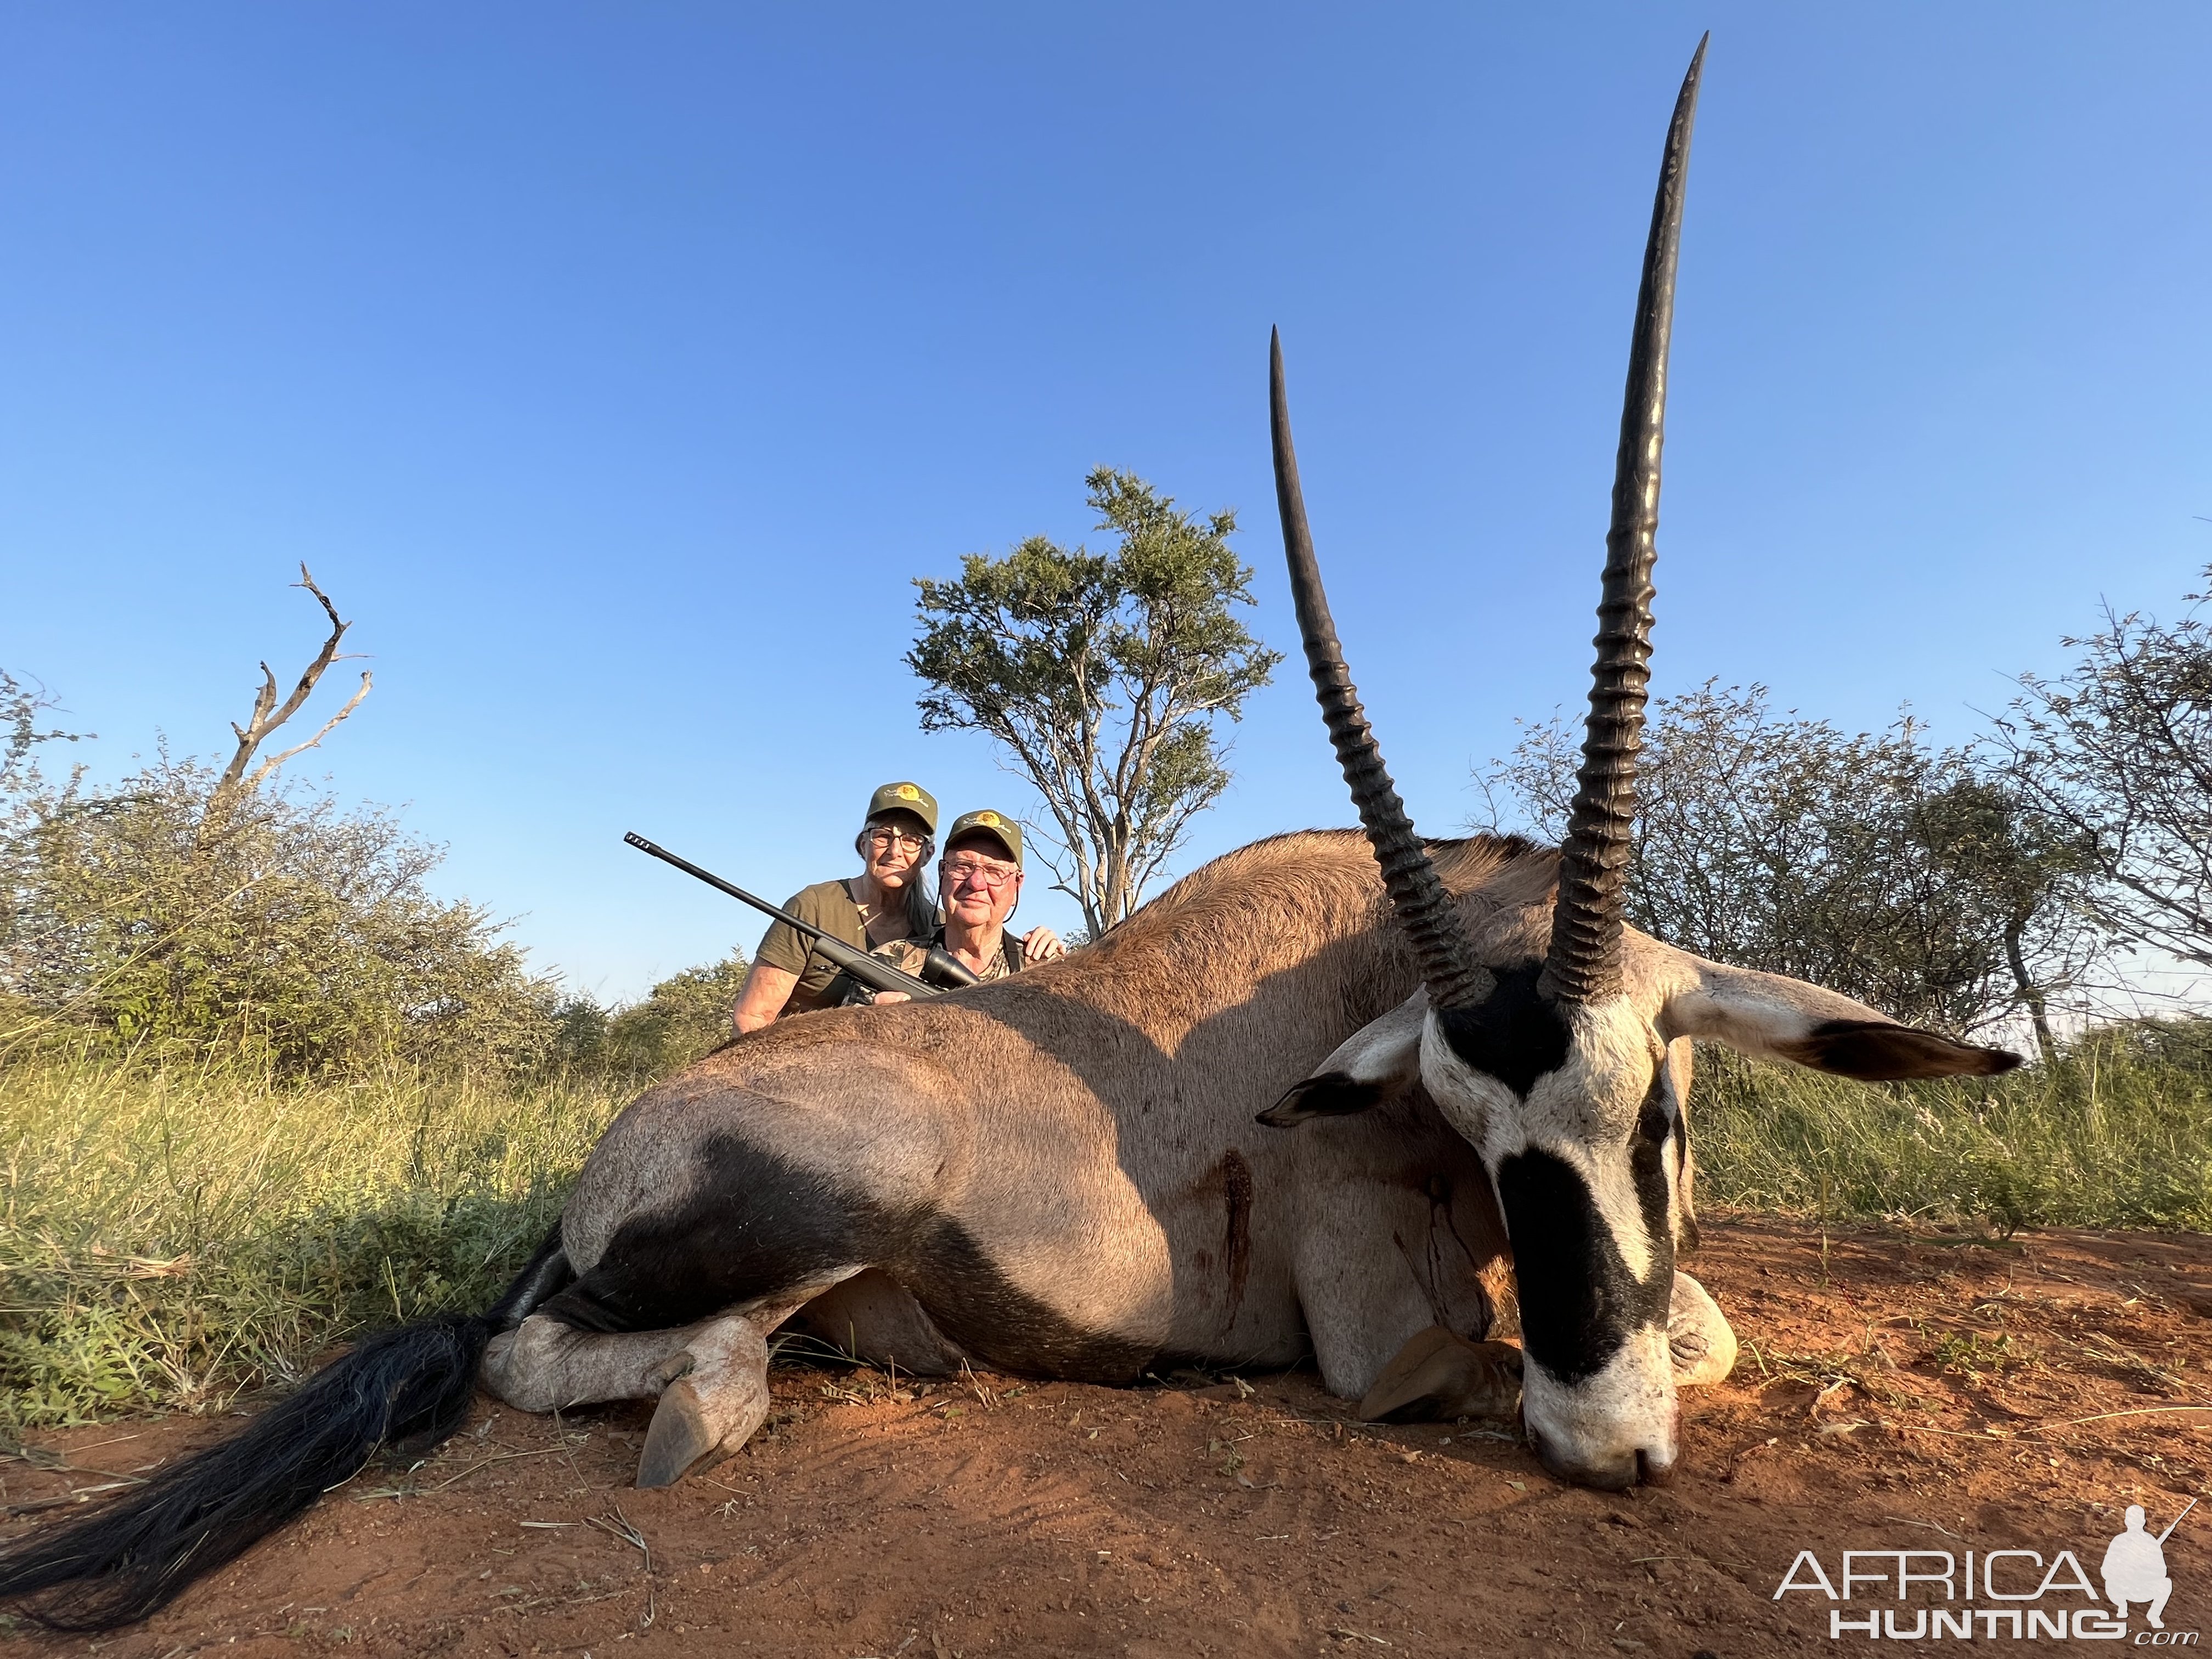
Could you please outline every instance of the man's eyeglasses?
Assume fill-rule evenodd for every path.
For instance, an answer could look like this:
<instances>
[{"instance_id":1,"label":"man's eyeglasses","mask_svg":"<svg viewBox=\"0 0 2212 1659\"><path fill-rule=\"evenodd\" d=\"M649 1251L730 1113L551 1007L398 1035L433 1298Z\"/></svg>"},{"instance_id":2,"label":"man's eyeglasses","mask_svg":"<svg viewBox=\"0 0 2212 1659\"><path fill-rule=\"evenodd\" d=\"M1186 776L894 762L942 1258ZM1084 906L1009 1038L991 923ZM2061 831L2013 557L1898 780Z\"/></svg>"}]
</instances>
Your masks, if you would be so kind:
<instances>
[{"instance_id":1,"label":"man's eyeglasses","mask_svg":"<svg viewBox=\"0 0 2212 1659\"><path fill-rule=\"evenodd\" d=\"M942 867L943 880L947 889L957 889L975 880L994 892L1004 887L1019 874L1018 867L1012 865L963 858L946 860Z\"/></svg>"},{"instance_id":2,"label":"man's eyeglasses","mask_svg":"<svg viewBox=\"0 0 2212 1659\"><path fill-rule=\"evenodd\" d=\"M888 848L894 845L907 852L918 853L926 843L926 836L884 826L879 826L868 830L866 838L869 844L878 848Z\"/></svg>"}]
</instances>

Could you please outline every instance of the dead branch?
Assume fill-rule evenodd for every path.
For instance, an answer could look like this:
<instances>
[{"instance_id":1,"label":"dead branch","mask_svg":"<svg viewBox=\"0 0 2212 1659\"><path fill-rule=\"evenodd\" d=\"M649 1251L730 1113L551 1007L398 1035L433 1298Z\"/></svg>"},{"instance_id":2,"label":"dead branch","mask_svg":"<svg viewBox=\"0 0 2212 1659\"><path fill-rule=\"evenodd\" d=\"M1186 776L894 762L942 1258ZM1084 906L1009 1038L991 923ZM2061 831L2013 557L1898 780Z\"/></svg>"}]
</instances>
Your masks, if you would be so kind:
<instances>
[{"instance_id":1,"label":"dead branch","mask_svg":"<svg viewBox=\"0 0 2212 1659\"><path fill-rule=\"evenodd\" d=\"M317 656L304 670L289 696L278 706L276 678L265 661L261 665L264 679L256 695L252 713L245 726L232 723L238 744L213 793L217 799L240 790L249 793L258 788L289 760L315 746L357 708L372 688L372 674L363 672L359 687L351 698L307 741L260 761L249 777L247 771L264 742L304 707L331 665L339 659L338 647L350 623L341 619L333 603L317 585L303 561L300 586L319 600L332 628Z\"/></svg>"}]
</instances>

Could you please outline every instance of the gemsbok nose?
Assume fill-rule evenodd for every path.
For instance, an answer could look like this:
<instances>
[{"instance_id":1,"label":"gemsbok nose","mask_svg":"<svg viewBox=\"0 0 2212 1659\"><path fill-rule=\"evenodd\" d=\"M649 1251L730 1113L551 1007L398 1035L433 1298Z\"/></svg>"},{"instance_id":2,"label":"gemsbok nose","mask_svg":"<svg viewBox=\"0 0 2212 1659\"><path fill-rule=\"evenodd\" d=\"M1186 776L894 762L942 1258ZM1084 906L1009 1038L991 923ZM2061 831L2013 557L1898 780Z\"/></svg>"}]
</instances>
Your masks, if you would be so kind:
<instances>
[{"instance_id":1,"label":"gemsbok nose","mask_svg":"<svg viewBox=\"0 0 2212 1659\"><path fill-rule=\"evenodd\" d=\"M1604 1455L1592 1456L1577 1455L1523 1419L1523 1435L1547 1473L1569 1484L1607 1491L1622 1491L1638 1485L1664 1486L1671 1483L1678 1465L1678 1413L1671 1413L1662 1435L1652 1436L1652 1443Z\"/></svg>"}]
</instances>

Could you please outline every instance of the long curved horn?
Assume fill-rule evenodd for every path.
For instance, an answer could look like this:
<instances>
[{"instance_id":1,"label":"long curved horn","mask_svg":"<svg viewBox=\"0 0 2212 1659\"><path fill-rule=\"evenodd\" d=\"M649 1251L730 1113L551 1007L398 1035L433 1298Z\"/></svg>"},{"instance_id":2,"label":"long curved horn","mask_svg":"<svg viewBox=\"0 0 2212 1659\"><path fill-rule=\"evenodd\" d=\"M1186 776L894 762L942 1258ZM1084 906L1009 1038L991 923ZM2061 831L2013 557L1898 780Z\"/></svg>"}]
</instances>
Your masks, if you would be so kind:
<instances>
[{"instance_id":1,"label":"long curved horn","mask_svg":"<svg viewBox=\"0 0 2212 1659\"><path fill-rule=\"evenodd\" d=\"M1583 1004L1622 990L1621 933L1636 804L1636 772L1649 683L1650 637L1668 362L1680 235L1693 119L1706 41L1702 39L1680 91L1668 133L1644 263L1617 460L1584 756L1562 854L1552 936L1539 990L1556 1002Z\"/></svg>"},{"instance_id":2,"label":"long curved horn","mask_svg":"<svg viewBox=\"0 0 2212 1659\"><path fill-rule=\"evenodd\" d=\"M1451 900L1420 843L1383 763L1347 670L1322 582L1304 509L1289 422L1279 331L1271 334L1271 422L1275 479L1291 584L1311 678L1346 781L1376 858L1396 919L1413 947L1434 1007L1480 1003L1493 989L1492 979L1475 961Z\"/></svg>"}]
</instances>

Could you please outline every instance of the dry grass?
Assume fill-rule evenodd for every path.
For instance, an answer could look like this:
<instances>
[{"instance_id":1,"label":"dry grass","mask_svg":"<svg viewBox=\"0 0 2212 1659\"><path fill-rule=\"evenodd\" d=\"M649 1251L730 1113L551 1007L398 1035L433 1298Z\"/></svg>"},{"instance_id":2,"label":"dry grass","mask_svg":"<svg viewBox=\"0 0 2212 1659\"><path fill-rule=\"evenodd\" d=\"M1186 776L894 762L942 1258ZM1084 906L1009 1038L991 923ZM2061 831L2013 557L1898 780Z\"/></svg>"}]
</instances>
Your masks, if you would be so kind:
<instances>
[{"instance_id":1,"label":"dry grass","mask_svg":"<svg viewBox=\"0 0 2212 1659\"><path fill-rule=\"evenodd\" d=\"M352 1083L284 1086L233 1071L56 1060L0 1069L0 1430L51 1425L152 1407L213 1410L243 1391L296 1378L326 1349L365 1328L440 1311L483 1307L551 1224L591 1146L635 1085L588 1078L526 1085L401 1073ZM1692 1113L1705 1195L1711 1202L1826 1218L1881 1216L2000 1231L2027 1224L2202 1230L2212 1225L2212 1064L2188 1043L2146 1046L2139 1033L2084 1046L2067 1066L1988 1081L1873 1087L1708 1055ZM1750 1358L1808 1382L1850 1377L1876 1399L1900 1386L1882 1334L1870 1331L1864 1352ZM1994 1317L1926 1338L1940 1369L1986 1374L2018 1362L2021 1351ZM2121 1370L2148 1364L2116 1352L2101 1358Z\"/></svg>"}]
</instances>

